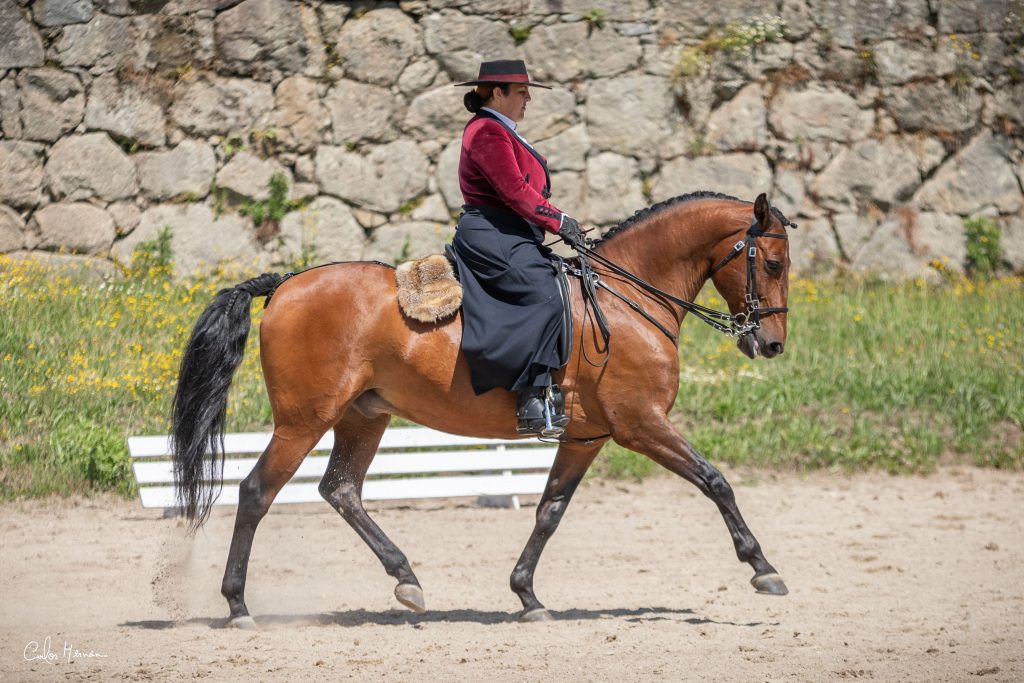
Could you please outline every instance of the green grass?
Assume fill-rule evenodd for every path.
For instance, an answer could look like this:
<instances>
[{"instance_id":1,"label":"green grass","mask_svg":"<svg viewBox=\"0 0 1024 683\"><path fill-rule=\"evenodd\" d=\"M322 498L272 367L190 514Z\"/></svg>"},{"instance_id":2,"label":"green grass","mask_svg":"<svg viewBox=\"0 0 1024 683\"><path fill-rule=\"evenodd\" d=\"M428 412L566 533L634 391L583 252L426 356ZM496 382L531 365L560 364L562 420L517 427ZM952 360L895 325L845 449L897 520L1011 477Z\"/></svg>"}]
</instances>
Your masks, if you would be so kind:
<instances>
[{"instance_id":1,"label":"green grass","mask_svg":"<svg viewBox=\"0 0 1024 683\"><path fill-rule=\"evenodd\" d=\"M712 460L736 464L792 468L883 469L890 472L928 472L941 462L972 462L978 465L1021 468L1024 464L1021 424L1024 419L1024 375L1019 345L1024 327L1021 279L984 282L958 281L936 288L917 281L899 285L865 282L847 282L826 285L797 280L791 291L787 351L777 359L749 361L732 345L689 320L684 326L682 382L672 417L684 434Z\"/></svg>"},{"instance_id":2,"label":"green grass","mask_svg":"<svg viewBox=\"0 0 1024 683\"><path fill-rule=\"evenodd\" d=\"M193 323L218 289L252 275L240 272L222 273L202 282L174 282L162 267L145 264L133 275L104 281L52 270L34 262L13 260L0 255L0 398L0 498L113 489L130 496L134 491L125 441L128 435L167 433L169 411L182 349ZM250 343L228 403L232 429L256 429L271 422L259 367L257 343ZM258 319L262 300L252 306Z\"/></svg>"},{"instance_id":3,"label":"green grass","mask_svg":"<svg viewBox=\"0 0 1024 683\"><path fill-rule=\"evenodd\" d=\"M965 219L966 263L968 271L974 276L986 278L993 276L1001 266L1001 228L991 220L982 216Z\"/></svg>"},{"instance_id":4,"label":"green grass","mask_svg":"<svg viewBox=\"0 0 1024 683\"><path fill-rule=\"evenodd\" d=\"M954 280L944 285L793 282L787 352L778 359L748 361L730 341L691 319L684 323L681 342L681 390L671 417L686 437L712 461L788 469L830 468L920 473L948 461L1018 469L1024 467L1021 433L1024 380L1019 346L1024 328L1023 282L1020 278L979 281ZM0 256L0 498L108 490L133 494L125 441L130 434L167 433L169 409L182 348L193 323L220 287L234 284L254 273L228 272L195 282L170 280L159 265L143 263L132 276L101 280L52 271L40 265ZM253 333L229 398L229 431L264 429L272 421L259 366L257 337ZM595 465L595 476L641 478L658 469L651 462L616 446L608 446ZM261 315L262 299L252 306L256 323Z\"/></svg>"}]
</instances>

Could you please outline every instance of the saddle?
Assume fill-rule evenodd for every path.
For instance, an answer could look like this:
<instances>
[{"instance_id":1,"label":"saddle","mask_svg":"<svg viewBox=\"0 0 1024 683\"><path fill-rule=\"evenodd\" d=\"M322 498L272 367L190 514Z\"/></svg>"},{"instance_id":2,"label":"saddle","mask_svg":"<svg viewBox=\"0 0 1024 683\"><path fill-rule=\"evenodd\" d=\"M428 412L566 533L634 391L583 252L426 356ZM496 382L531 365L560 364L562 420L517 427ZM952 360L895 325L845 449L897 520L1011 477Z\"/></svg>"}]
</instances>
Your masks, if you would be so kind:
<instances>
[{"instance_id":1,"label":"saddle","mask_svg":"<svg viewBox=\"0 0 1024 683\"><path fill-rule=\"evenodd\" d=\"M445 255L434 254L423 258L403 263L396 268L397 297L400 308L407 317L426 323L435 323L451 316L458 310L462 303L462 288L455 276L451 261Z\"/></svg>"},{"instance_id":2,"label":"saddle","mask_svg":"<svg viewBox=\"0 0 1024 683\"><path fill-rule=\"evenodd\" d=\"M396 268L397 297L400 309L409 318L426 323L436 323L453 315L462 304L462 289L453 267L454 257L450 252L450 246L446 246L446 254L433 254L420 259L405 262ZM555 260L558 287L563 306L562 333L560 337L562 357L568 360L572 349L573 327L568 266L560 257Z\"/></svg>"}]
</instances>

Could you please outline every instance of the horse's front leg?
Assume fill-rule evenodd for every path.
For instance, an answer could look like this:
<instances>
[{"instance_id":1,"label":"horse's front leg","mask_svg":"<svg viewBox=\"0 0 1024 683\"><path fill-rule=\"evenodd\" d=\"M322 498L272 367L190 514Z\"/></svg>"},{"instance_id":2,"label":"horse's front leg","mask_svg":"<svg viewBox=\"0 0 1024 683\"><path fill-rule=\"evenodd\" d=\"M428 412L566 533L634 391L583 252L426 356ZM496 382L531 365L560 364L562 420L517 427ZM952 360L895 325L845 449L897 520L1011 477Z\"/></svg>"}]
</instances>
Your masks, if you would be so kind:
<instances>
[{"instance_id":1,"label":"horse's front leg","mask_svg":"<svg viewBox=\"0 0 1024 683\"><path fill-rule=\"evenodd\" d=\"M644 421L636 421L638 427L630 428L624 433L613 432L613 438L622 446L644 454L662 466L692 483L718 506L734 543L738 559L750 564L756 573L750 581L758 592L767 594L786 595L789 591L775 569L766 559L758 542L747 526L737 506L732 488L720 471L708 462L695 448L680 435L663 415Z\"/></svg>"},{"instance_id":2,"label":"horse's front leg","mask_svg":"<svg viewBox=\"0 0 1024 683\"><path fill-rule=\"evenodd\" d=\"M537 507L535 527L510 577L511 588L520 598L523 604L522 621L545 621L553 618L536 597L533 586L534 573L545 544L555 531L580 481L601 448L603 442L586 445L562 444L559 448L540 502Z\"/></svg>"}]
</instances>

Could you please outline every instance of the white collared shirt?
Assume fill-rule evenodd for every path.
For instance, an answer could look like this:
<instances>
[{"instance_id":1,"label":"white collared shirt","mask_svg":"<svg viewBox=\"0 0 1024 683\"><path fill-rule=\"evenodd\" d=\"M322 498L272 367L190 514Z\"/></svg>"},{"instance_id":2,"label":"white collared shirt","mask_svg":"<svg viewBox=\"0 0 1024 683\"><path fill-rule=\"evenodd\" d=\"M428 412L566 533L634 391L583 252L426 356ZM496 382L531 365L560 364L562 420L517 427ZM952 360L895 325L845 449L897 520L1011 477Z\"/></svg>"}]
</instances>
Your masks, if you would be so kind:
<instances>
[{"instance_id":1,"label":"white collared shirt","mask_svg":"<svg viewBox=\"0 0 1024 683\"><path fill-rule=\"evenodd\" d=\"M512 130L517 137L531 149L533 149L532 145L518 132L516 122L504 115L488 107L482 107L480 108L492 114Z\"/></svg>"}]
</instances>

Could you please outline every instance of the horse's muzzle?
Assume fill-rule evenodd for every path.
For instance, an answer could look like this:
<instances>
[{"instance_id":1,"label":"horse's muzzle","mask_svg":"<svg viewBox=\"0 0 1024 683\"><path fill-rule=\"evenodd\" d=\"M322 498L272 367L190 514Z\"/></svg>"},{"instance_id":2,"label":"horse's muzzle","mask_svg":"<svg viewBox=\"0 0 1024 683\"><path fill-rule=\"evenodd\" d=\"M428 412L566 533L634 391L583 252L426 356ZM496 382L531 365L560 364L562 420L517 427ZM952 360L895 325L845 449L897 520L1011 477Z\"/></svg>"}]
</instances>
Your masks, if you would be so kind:
<instances>
[{"instance_id":1,"label":"horse's muzzle","mask_svg":"<svg viewBox=\"0 0 1024 683\"><path fill-rule=\"evenodd\" d=\"M766 358L772 358L783 353L784 349L784 343L780 341L773 341L767 342L761 338L755 331L740 338L737 344L738 349L751 359L755 359L759 354Z\"/></svg>"},{"instance_id":2,"label":"horse's muzzle","mask_svg":"<svg viewBox=\"0 0 1024 683\"><path fill-rule=\"evenodd\" d=\"M760 344L756 337L756 333L752 332L745 335L738 340L737 345L740 351L750 358L755 360L760 350Z\"/></svg>"},{"instance_id":3,"label":"horse's muzzle","mask_svg":"<svg viewBox=\"0 0 1024 683\"><path fill-rule=\"evenodd\" d=\"M783 353L784 349L784 342L776 341L766 343L762 343L761 353L766 358L772 358Z\"/></svg>"}]
</instances>

